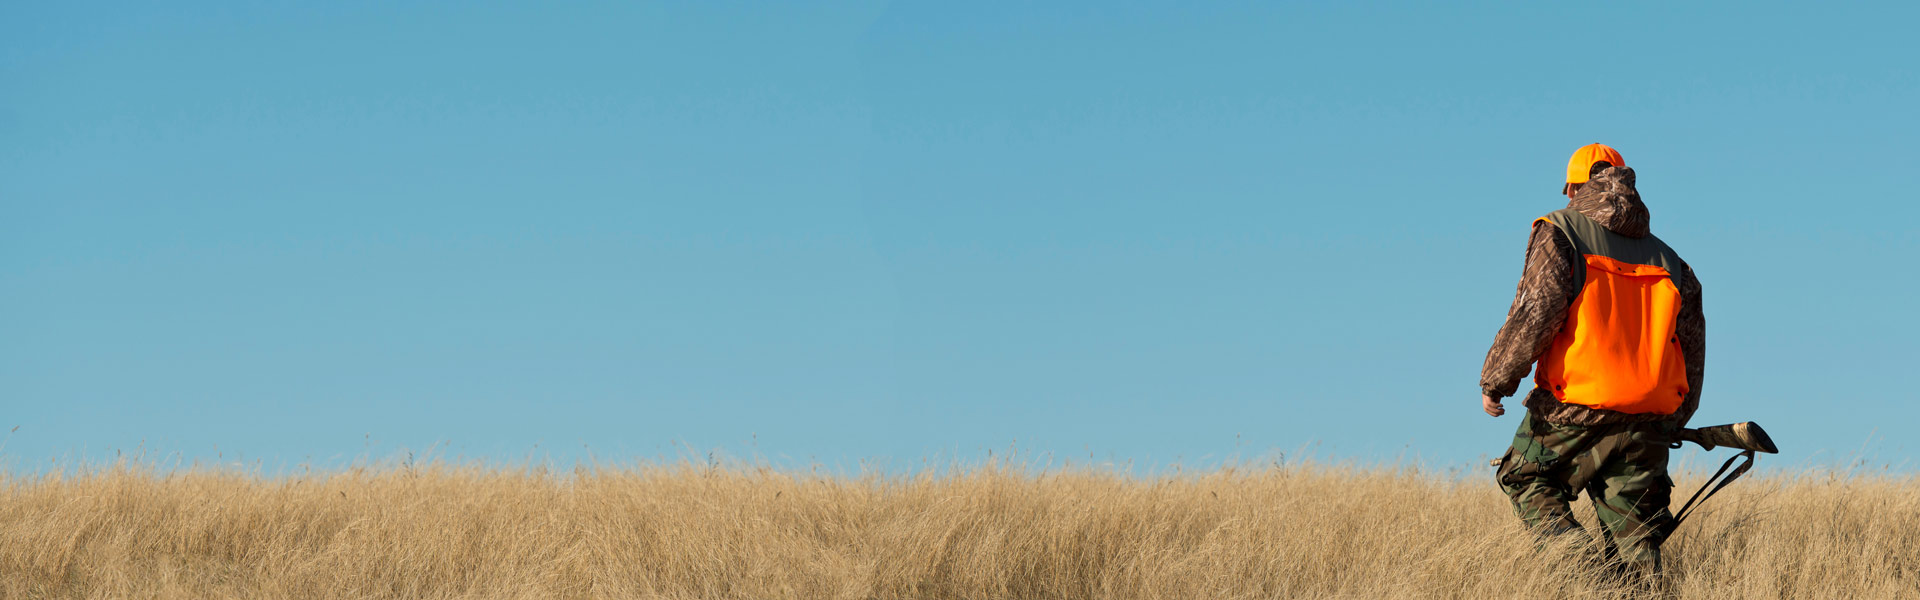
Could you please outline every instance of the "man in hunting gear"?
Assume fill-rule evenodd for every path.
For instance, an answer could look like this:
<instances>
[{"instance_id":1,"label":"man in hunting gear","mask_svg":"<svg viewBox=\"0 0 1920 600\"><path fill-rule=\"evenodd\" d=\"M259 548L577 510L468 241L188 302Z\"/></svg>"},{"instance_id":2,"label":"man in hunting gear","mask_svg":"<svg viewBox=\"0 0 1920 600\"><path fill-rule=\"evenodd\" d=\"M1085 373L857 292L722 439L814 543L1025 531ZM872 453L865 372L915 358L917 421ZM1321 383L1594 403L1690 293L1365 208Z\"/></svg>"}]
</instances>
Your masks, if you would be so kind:
<instances>
[{"instance_id":1,"label":"man in hunting gear","mask_svg":"<svg viewBox=\"0 0 1920 600\"><path fill-rule=\"evenodd\" d=\"M1526 524L1552 537L1583 532L1568 506L1583 489L1595 504L1608 558L1633 573L1652 576L1660 570L1660 547L1673 517L1669 510L1672 483L1667 470L1669 442L1697 409L1704 369L1705 331L1700 282L1679 255L1650 233L1650 216L1635 187L1635 174L1616 150L1599 143L1577 150L1569 162L1564 192L1570 204L1534 221L1517 295L1484 363L1481 379L1483 410L1495 418L1505 413L1500 399L1511 396L1534 363L1534 386L1523 401L1528 411L1497 471L1497 480Z\"/></svg>"}]
</instances>

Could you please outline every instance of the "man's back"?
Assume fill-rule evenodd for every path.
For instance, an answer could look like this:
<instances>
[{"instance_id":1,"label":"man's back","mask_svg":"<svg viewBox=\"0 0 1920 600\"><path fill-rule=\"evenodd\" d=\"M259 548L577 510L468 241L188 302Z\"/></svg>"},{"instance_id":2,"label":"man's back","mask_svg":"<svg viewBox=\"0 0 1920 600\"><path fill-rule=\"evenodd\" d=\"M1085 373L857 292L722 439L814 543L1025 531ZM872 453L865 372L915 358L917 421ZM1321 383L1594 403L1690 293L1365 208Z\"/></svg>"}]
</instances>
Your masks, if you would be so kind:
<instances>
[{"instance_id":1,"label":"man's back","mask_svg":"<svg viewBox=\"0 0 1920 600\"><path fill-rule=\"evenodd\" d=\"M1548 353L1569 322L1569 315L1586 282L1587 265L1573 238L1551 220L1536 220L1528 248L1526 266L1508 316L1484 362L1481 383L1483 394L1497 399L1512 395L1533 364ZM1697 407L1704 373L1705 326L1700 283L1684 260L1666 269L1680 301L1671 338L1680 351L1687 391L1671 414L1629 413L1561 402L1549 388L1537 387L1528 394L1524 405L1550 422L1576 425L1660 421L1684 425ZM1634 187L1634 170L1623 166L1602 170L1576 192L1567 207L1611 233L1630 240L1644 239L1666 246L1650 233L1650 214Z\"/></svg>"}]
</instances>

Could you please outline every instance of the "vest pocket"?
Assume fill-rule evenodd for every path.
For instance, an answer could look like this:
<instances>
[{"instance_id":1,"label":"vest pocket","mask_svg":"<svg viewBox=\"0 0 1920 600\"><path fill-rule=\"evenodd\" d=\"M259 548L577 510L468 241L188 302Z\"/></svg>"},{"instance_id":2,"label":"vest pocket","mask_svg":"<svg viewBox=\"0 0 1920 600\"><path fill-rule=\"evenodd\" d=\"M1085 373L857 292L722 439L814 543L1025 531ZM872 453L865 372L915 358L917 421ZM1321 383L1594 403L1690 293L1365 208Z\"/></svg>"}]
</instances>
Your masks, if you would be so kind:
<instances>
[{"instance_id":1,"label":"vest pocket","mask_svg":"<svg viewBox=\"0 0 1920 600\"><path fill-rule=\"evenodd\" d=\"M1659 266L1632 264L1597 255L1586 255L1586 281L1568 312L1567 322L1542 362L1543 377L1561 402L1632 414L1670 414L1678 408L1687 391L1684 358L1673 333L1681 303L1679 293L1667 271Z\"/></svg>"}]
</instances>

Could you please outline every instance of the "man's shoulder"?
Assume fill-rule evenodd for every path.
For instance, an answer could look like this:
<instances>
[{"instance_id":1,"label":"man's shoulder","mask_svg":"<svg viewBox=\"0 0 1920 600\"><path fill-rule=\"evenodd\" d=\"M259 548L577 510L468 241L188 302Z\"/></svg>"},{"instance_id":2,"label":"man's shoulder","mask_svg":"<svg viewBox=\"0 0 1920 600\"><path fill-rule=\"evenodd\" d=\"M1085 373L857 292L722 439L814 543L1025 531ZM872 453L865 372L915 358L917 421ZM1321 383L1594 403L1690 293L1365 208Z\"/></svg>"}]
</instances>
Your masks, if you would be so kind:
<instances>
[{"instance_id":1,"label":"man's shoulder","mask_svg":"<svg viewBox=\"0 0 1920 600\"><path fill-rule=\"evenodd\" d=\"M1683 269L1690 270L1690 267L1680 255L1678 251L1656 234L1650 233L1644 238L1656 244L1668 254L1673 260L1678 261Z\"/></svg>"},{"instance_id":2,"label":"man's shoulder","mask_svg":"<svg viewBox=\"0 0 1920 600\"><path fill-rule=\"evenodd\" d=\"M1585 217L1579 211L1571 207L1567 207L1549 212L1535 219L1534 222L1536 225L1542 223L1555 224L1567 222L1568 219L1577 216Z\"/></svg>"},{"instance_id":3,"label":"man's shoulder","mask_svg":"<svg viewBox=\"0 0 1920 600\"><path fill-rule=\"evenodd\" d=\"M1546 249L1561 250L1565 252L1575 251L1572 241L1566 233L1564 228L1550 218L1560 211L1537 218L1533 221L1530 232L1530 247L1539 247Z\"/></svg>"}]
</instances>

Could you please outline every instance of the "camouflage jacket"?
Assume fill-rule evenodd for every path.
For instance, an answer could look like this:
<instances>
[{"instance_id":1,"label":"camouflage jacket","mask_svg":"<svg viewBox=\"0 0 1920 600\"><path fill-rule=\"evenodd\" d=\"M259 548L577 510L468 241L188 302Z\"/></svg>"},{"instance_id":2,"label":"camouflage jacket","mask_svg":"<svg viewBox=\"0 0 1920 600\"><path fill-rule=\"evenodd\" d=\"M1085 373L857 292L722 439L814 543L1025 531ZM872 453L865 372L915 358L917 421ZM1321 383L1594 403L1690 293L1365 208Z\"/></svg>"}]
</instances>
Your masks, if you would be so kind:
<instances>
[{"instance_id":1,"label":"camouflage jacket","mask_svg":"<svg viewBox=\"0 0 1920 600\"><path fill-rule=\"evenodd\" d=\"M1523 273L1513 304L1483 364L1481 392L1495 398L1511 397L1532 366L1549 348L1565 322L1569 308L1584 282L1584 270L1574 248L1556 226L1539 220L1533 225ZM1672 415L1622 413L1559 402L1549 391L1535 387L1523 402L1529 411L1551 423L1574 425L1590 425L1671 420L1683 426L1697 408L1702 388L1705 353L1705 322L1701 302L1701 285L1689 265L1673 278L1683 300L1675 331L1683 352L1690 391L1679 409ZM1650 215L1634 186L1636 176L1630 167L1613 167L1597 174L1573 196L1569 205L1613 232L1635 238L1650 235Z\"/></svg>"}]
</instances>

